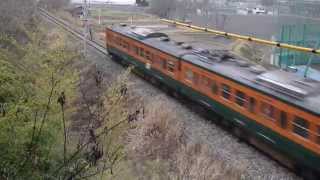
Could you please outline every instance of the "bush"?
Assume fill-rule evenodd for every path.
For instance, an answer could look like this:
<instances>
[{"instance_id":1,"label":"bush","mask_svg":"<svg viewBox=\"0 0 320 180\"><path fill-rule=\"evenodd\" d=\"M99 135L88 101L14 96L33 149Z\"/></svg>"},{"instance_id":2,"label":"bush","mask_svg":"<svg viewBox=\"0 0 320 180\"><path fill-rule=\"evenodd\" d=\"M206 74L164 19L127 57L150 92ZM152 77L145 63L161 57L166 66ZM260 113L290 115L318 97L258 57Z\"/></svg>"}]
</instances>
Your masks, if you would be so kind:
<instances>
[{"instance_id":1,"label":"bush","mask_svg":"<svg viewBox=\"0 0 320 180\"><path fill-rule=\"evenodd\" d=\"M185 132L184 124L180 123L179 119L180 115L175 110L176 107L163 103L160 98L158 99L154 99L154 103L149 105L144 118L135 124L134 128L128 133L126 147L128 156L128 160L132 165L133 170L130 172L142 179L188 179L192 180L203 179L218 179L234 180L243 179L243 169L239 168L229 167L215 155L210 152L207 146L198 142L189 142Z\"/></svg>"},{"instance_id":2,"label":"bush","mask_svg":"<svg viewBox=\"0 0 320 180\"><path fill-rule=\"evenodd\" d=\"M61 8L66 7L68 4L69 6L70 0L40 0L39 2L40 6L47 8L45 9L53 10L57 10Z\"/></svg>"},{"instance_id":3,"label":"bush","mask_svg":"<svg viewBox=\"0 0 320 180\"><path fill-rule=\"evenodd\" d=\"M215 155L211 153L206 145L201 144L188 144L187 146L183 146L176 154L176 159L177 175L178 179L195 179L193 180L199 179L222 180L220 179L227 180L234 180L245 179L243 175L243 171L245 167L240 167L236 168L232 167L229 167Z\"/></svg>"},{"instance_id":4,"label":"bush","mask_svg":"<svg viewBox=\"0 0 320 180\"><path fill-rule=\"evenodd\" d=\"M24 33L26 28L30 28L36 26L34 19L35 19L36 5L36 1L34 0L1 0L0 3L0 34L3 35L3 34L10 35L16 39L16 40L25 42L27 37L28 36Z\"/></svg>"},{"instance_id":5,"label":"bush","mask_svg":"<svg viewBox=\"0 0 320 180\"><path fill-rule=\"evenodd\" d=\"M73 101L76 77L73 71L69 69L69 65L76 55L72 50L65 47L63 43L64 39L60 35L55 41L59 44L51 49L41 46L47 34L42 31L36 34L30 33L32 38L28 44L23 46L18 44L11 38L2 36L0 43L5 45L11 48L0 48L0 62L2 70L0 74L0 104L6 104L0 117L0 147L2 151L0 155L0 179L37 179L41 177L50 177L52 172L56 165L61 163L60 155L62 151L60 144L64 141L61 135L63 133L61 108L57 101L62 91L65 92L69 101Z\"/></svg>"},{"instance_id":6,"label":"bush","mask_svg":"<svg viewBox=\"0 0 320 180\"><path fill-rule=\"evenodd\" d=\"M128 142L127 146L129 155L133 155L132 158L142 160L170 159L175 152L185 143L185 139L184 128L183 124L179 123L178 118L174 109L167 106L158 101L156 103L149 105L144 118L141 121L137 122L137 127L129 132L128 138Z\"/></svg>"}]
</instances>

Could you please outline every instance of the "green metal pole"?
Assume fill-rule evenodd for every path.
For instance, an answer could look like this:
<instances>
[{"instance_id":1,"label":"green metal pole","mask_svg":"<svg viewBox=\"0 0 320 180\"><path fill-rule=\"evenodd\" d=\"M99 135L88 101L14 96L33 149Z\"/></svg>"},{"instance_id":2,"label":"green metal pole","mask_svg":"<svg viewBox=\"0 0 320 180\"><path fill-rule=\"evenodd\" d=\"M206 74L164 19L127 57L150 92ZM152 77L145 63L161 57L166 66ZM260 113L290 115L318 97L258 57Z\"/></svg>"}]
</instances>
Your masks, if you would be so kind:
<instances>
[{"instance_id":1,"label":"green metal pole","mask_svg":"<svg viewBox=\"0 0 320 180\"><path fill-rule=\"evenodd\" d=\"M307 28L307 27L305 22L303 26L303 30L302 45L305 46L306 46L306 42ZM301 59L307 57L305 53L300 53L299 52L300 56Z\"/></svg>"},{"instance_id":2,"label":"green metal pole","mask_svg":"<svg viewBox=\"0 0 320 180\"><path fill-rule=\"evenodd\" d=\"M279 57L279 65L281 69L282 67L282 63L283 57L282 59L283 53L282 49L283 50L284 49L280 48ZM284 39L283 35L284 33L284 28L285 28L283 24L281 30L281 34L280 37L281 35L280 40L282 43Z\"/></svg>"},{"instance_id":3,"label":"green metal pole","mask_svg":"<svg viewBox=\"0 0 320 180\"><path fill-rule=\"evenodd\" d=\"M314 54L312 54L309 59L307 65L305 69L304 76L306 78L307 78L307 74L310 67L312 63L313 57L314 59ZM320 42L318 39L316 46L314 47L318 48L320 44Z\"/></svg>"}]
</instances>

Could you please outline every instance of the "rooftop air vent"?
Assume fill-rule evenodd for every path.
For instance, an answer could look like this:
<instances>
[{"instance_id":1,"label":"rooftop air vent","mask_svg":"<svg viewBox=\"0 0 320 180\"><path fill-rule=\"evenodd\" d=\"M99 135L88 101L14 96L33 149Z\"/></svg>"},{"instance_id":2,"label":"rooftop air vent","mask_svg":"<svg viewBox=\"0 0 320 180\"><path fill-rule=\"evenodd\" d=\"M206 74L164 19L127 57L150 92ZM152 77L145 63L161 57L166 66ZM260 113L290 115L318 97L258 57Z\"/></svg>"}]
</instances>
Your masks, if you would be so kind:
<instances>
[{"instance_id":1,"label":"rooftop air vent","mask_svg":"<svg viewBox=\"0 0 320 180\"><path fill-rule=\"evenodd\" d=\"M189 50L192 49L192 46L188 44L184 44L186 43L182 44L182 48L185 49Z\"/></svg>"},{"instance_id":2,"label":"rooftop air vent","mask_svg":"<svg viewBox=\"0 0 320 180\"><path fill-rule=\"evenodd\" d=\"M233 57L229 54L223 54L221 57L222 62L223 61L231 59L233 59Z\"/></svg>"},{"instance_id":3,"label":"rooftop air vent","mask_svg":"<svg viewBox=\"0 0 320 180\"><path fill-rule=\"evenodd\" d=\"M170 41L170 38L168 37L161 37L160 40L166 42Z\"/></svg>"},{"instance_id":4,"label":"rooftop air vent","mask_svg":"<svg viewBox=\"0 0 320 180\"><path fill-rule=\"evenodd\" d=\"M270 71L266 73L264 73L258 76L256 81L261 85L269 88L280 93L299 99L301 99L311 94L317 93L317 89L319 89L320 85L320 83L315 82L315 83L310 82L306 82L304 78L299 76L299 75L288 72L282 71L283 70L278 70L276 71Z\"/></svg>"},{"instance_id":5,"label":"rooftop air vent","mask_svg":"<svg viewBox=\"0 0 320 180\"><path fill-rule=\"evenodd\" d=\"M200 53L206 54L210 54L210 51L207 49L202 49L201 48Z\"/></svg>"},{"instance_id":6,"label":"rooftop air vent","mask_svg":"<svg viewBox=\"0 0 320 180\"><path fill-rule=\"evenodd\" d=\"M121 28L122 27L126 27L128 25L125 23L120 23Z\"/></svg>"},{"instance_id":7,"label":"rooftop air vent","mask_svg":"<svg viewBox=\"0 0 320 180\"><path fill-rule=\"evenodd\" d=\"M241 67L249 67L250 64L248 62L244 61L239 60L241 61L236 61L237 64Z\"/></svg>"},{"instance_id":8,"label":"rooftop air vent","mask_svg":"<svg viewBox=\"0 0 320 180\"><path fill-rule=\"evenodd\" d=\"M298 70L298 68L293 66L289 66L288 68L287 66L287 71L290 72L296 73Z\"/></svg>"},{"instance_id":9,"label":"rooftop air vent","mask_svg":"<svg viewBox=\"0 0 320 180\"><path fill-rule=\"evenodd\" d=\"M175 44L179 46L184 44L184 42L175 42Z\"/></svg>"},{"instance_id":10,"label":"rooftop air vent","mask_svg":"<svg viewBox=\"0 0 320 180\"><path fill-rule=\"evenodd\" d=\"M251 66L250 68L250 72L257 74L261 74L267 71L266 70L264 67L258 65L256 66Z\"/></svg>"}]
</instances>

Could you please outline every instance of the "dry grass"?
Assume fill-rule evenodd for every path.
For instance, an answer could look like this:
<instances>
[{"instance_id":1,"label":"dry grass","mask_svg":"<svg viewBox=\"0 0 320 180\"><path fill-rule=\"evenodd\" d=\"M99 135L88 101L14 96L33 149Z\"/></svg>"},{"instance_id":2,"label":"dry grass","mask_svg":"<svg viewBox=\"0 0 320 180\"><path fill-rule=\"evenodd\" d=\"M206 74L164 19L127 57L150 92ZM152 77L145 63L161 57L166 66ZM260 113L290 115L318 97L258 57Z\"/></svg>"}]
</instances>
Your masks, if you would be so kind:
<instances>
[{"instance_id":1,"label":"dry grass","mask_svg":"<svg viewBox=\"0 0 320 180\"><path fill-rule=\"evenodd\" d=\"M200 144L189 144L185 146L178 150L178 153L176 153L176 167L178 168L177 175L178 179L201 179L208 180L206 179L215 180L233 180L244 179L243 173L243 169L241 168L228 167L225 163L216 156L211 153L206 145Z\"/></svg>"},{"instance_id":2,"label":"dry grass","mask_svg":"<svg viewBox=\"0 0 320 180\"><path fill-rule=\"evenodd\" d=\"M185 144L186 137L184 133L184 128L183 124L179 123L175 112L173 109L175 108L170 108L160 103L154 103L148 107L147 111L144 118L140 121L136 123L137 127L129 132L128 139L128 148L129 154L134 154L134 158L137 158L141 160L145 160L168 159L179 149L181 145Z\"/></svg>"},{"instance_id":3,"label":"dry grass","mask_svg":"<svg viewBox=\"0 0 320 180\"><path fill-rule=\"evenodd\" d=\"M257 45L253 43L249 43L241 40L238 40L234 42L231 48L233 52L234 52L240 56L249 60L255 63L259 63L262 61L263 53L260 47Z\"/></svg>"},{"instance_id":4,"label":"dry grass","mask_svg":"<svg viewBox=\"0 0 320 180\"><path fill-rule=\"evenodd\" d=\"M187 143L187 137L185 131L184 124L180 123L179 116L173 107L155 100L153 104L149 105L144 118L140 121L135 123L135 127L128 133L126 149L127 149L128 159L134 167L132 171L138 179L182 179L180 180L216 179L233 180L244 179L242 176L243 172L243 168L239 168L229 167L209 150L208 146L200 143Z\"/></svg>"}]
</instances>

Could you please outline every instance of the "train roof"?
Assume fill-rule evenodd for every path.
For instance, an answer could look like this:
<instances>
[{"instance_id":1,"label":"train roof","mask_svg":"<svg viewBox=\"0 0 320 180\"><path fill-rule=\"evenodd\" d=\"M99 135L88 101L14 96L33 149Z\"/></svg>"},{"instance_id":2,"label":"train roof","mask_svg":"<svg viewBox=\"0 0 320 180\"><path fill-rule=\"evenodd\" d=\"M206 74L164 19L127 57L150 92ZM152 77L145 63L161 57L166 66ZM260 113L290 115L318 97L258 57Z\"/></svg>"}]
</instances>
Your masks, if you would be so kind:
<instances>
[{"instance_id":1,"label":"train roof","mask_svg":"<svg viewBox=\"0 0 320 180\"><path fill-rule=\"evenodd\" d=\"M160 31L166 28L162 26L157 28L143 27L137 27L122 25L118 26L112 26L111 30L122 34L126 36L140 41L145 44L155 48L165 53L169 54L187 62L194 64L202 68L223 76L234 81L235 81L281 100L296 106L318 116L320 115L320 82L316 80L302 77L302 76L295 73L291 69L285 70L274 68L266 68L256 64L247 61L231 53L227 50L206 49L202 49L197 46L192 45L178 41L173 40L175 37L171 37ZM158 28L158 31L153 30Z\"/></svg>"}]
</instances>

